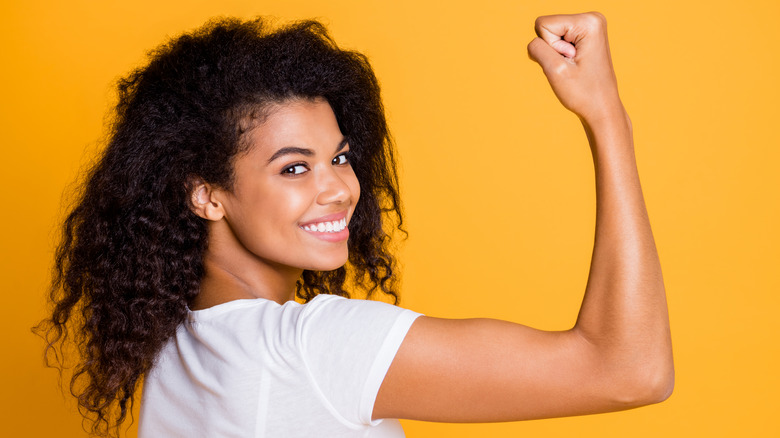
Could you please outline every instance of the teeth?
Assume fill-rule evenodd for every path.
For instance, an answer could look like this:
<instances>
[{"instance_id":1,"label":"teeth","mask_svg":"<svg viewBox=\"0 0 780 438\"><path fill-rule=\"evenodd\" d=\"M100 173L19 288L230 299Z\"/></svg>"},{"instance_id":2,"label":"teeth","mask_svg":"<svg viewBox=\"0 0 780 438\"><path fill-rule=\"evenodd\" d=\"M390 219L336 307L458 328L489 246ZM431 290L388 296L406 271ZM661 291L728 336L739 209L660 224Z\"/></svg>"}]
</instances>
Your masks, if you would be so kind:
<instances>
[{"instance_id":1,"label":"teeth","mask_svg":"<svg viewBox=\"0 0 780 438\"><path fill-rule=\"evenodd\" d=\"M324 222L302 226L305 231L323 232L327 232L332 233L339 232L346 228L346 218L336 221Z\"/></svg>"}]
</instances>

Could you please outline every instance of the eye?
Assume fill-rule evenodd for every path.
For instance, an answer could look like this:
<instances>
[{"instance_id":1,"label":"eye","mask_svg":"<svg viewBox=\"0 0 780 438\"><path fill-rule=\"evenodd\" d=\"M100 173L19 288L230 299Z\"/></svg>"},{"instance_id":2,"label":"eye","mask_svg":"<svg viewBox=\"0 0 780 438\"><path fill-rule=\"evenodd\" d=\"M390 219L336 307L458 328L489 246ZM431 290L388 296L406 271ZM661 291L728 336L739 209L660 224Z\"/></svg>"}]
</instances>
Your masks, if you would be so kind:
<instances>
[{"instance_id":1,"label":"eye","mask_svg":"<svg viewBox=\"0 0 780 438\"><path fill-rule=\"evenodd\" d=\"M303 164L293 164L295 165L291 165L284 168L281 173L287 175L299 175L304 173L308 171L308 168Z\"/></svg>"},{"instance_id":2,"label":"eye","mask_svg":"<svg viewBox=\"0 0 780 438\"><path fill-rule=\"evenodd\" d=\"M341 154L340 154L333 158L332 163L334 165L344 165L349 163L349 158L348 156L349 152L345 152Z\"/></svg>"}]
</instances>

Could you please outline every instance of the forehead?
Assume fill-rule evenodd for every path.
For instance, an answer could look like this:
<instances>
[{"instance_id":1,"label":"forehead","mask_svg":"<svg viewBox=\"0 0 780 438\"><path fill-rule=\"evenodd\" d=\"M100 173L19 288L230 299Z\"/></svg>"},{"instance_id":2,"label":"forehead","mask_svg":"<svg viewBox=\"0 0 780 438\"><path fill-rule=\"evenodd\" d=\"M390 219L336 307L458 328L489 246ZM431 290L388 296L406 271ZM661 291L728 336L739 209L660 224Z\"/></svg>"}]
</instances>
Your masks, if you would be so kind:
<instances>
[{"instance_id":1,"label":"forehead","mask_svg":"<svg viewBox=\"0 0 780 438\"><path fill-rule=\"evenodd\" d=\"M327 147L331 148L341 142L343 137L332 109L327 101L321 98L312 100L304 99L299 99L273 104L267 109L264 119L245 134L245 139L249 147L249 152L254 152L269 156L282 147L296 146L314 149L320 147Z\"/></svg>"}]
</instances>

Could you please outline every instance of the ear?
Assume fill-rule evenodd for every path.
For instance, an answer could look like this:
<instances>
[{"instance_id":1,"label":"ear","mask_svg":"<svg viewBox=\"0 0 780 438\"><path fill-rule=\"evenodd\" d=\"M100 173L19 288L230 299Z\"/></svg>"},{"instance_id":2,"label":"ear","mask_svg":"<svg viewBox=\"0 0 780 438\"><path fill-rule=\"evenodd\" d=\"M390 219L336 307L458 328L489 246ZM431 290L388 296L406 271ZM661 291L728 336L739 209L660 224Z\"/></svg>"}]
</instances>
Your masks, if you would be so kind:
<instances>
[{"instance_id":1,"label":"ear","mask_svg":"<svg viewBox=\"0 0 780 438\"><path fill-rule=\"evenodd\" d=\"M217 198L215 189L209 184L205 182L199 177L195 177L190 179L188 186L190 187L190 209L197 215L202 218L212 221L216 221L220 220L224 217L225 213L223 205Z\"/></svg>"}]
</instances>

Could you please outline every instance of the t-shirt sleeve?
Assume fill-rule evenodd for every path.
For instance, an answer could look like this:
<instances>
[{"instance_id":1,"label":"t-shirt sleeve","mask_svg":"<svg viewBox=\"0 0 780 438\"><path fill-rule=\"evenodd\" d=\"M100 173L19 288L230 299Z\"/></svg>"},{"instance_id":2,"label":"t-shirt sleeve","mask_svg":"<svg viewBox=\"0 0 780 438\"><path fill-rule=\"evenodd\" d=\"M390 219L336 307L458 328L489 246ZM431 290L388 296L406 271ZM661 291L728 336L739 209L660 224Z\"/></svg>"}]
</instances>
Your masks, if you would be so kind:
<instances>
[{"instance_id":1,"label":"t-shirt sleeve","mask_svg":"<svg viewBox=\"0 0 780 438\"><path fill-rule=\"evenodd\" d=\"M396 353L413 322L421 314L382 302L352 299L321 294L309 303L298 321L297 333L303 359L316 390L335 415L352 424L377 424L371 420L376 395Z\"/></svg>"}]
</instances>

